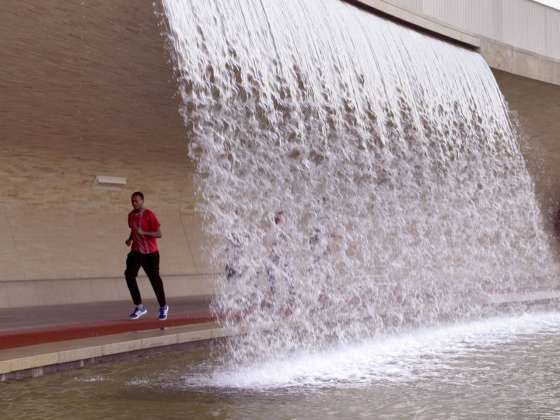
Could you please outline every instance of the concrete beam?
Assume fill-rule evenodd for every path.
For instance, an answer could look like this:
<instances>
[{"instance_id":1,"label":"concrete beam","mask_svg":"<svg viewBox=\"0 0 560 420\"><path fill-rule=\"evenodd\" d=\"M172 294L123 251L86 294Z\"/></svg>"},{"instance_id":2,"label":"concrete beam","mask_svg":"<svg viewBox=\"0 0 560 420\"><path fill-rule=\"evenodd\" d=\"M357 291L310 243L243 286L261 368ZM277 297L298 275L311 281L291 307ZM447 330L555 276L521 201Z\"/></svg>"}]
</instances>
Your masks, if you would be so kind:
<instances>
[{"instance_id":1,"label":"concrete beam","mask_svg":"<svg viewBox=\"0 0 560 420\"><path fill-rule=\"evenodd\" d=\"M478 50L492 68L521 76L556 85L560 85L560 60L516 47L499 41L468 32L430 16L401 7L386 0L342 0L348 3L367 8L380 13L415 28Z\"/></svg>"},{"instance_id":2,"label":"concrete beam","mask_svg":"<svg viewBox=\"0 0 560 420\"><path fill-rule=\"evenodd\" d=\"M536 80L556 85L560 85L560 61L552 58L543 56L536 53L518 48L487 38L481 38L480 52L487 62L489 66L495 69Z\"/></svg>"},{"instance_id":3,"label":"concrete beam","mask_svg":"<svg viewBox=\"0 0 560 420\"><path fill-rule=\"evenodd\" d=\"M476 48L480 48L480 39L475 35L456 28L446 23L425 15L419 14L382 0L343 0L351 4L366 6L405 23L437 35L460 43L470 47Z\"/></svg>"}]
</instances>

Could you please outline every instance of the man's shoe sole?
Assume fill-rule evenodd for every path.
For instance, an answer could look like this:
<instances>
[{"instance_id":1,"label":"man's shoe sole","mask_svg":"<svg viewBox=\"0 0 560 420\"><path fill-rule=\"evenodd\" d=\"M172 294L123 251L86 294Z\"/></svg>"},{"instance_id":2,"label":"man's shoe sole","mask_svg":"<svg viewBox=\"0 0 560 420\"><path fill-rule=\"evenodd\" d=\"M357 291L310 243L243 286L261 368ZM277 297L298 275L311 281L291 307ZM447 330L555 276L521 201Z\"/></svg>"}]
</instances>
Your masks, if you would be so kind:
<instances>
[{"instance_id":1,"label":"man's shoe sole","mask_svg":"<svg viewBox=\"0 0 560 420\"><path fill-rule=\"evenodd\" d=\"M140 315L134 318L133 317L129 317L129 320L137 320L143 316L148 312L146 311L144 312Z\"/></svg>"}]
</instances>

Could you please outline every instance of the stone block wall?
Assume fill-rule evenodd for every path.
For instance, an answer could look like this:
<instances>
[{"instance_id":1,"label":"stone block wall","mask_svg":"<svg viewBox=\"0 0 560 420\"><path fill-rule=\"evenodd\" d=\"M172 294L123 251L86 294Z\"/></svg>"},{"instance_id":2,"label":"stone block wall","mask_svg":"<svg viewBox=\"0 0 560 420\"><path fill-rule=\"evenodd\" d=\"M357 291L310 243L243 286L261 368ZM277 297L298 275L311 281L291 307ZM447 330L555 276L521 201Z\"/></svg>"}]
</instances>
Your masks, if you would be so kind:
<instances>
[{"instance_id":1,"label":"stone block wall","mask_svg":"<svg viewBox=\"0 0 560 420\"><path fill-rule=\"evenodd\" d=\"M122 275L127 249L122 241L128 236L127 221L130 193L138 189L146 193L146 205L154 210L160 219L164 236L160 242L163 276L170 296L212 293L212 270L208 265L203 250L204 239L199 218L193 209L196 198L193 183L193 164L187 158L185 130L177 109L176 87L161 31L161 20L151 1L105 0L70 1L62 0L3 0L0 4L0 99L0 226L4 239L0 252L0 307L122 299L129 299ZM125 187L103 187L95 184L95 175L127 177ZM147 281L143 281L147 297L152 297Z\"/></svg>"},{"instance_id":2,"label":"stone block wall","mask_svg":"<svg viewBox=\"0 0 560 420\"><path fill-rule=\"evenodd\" d=\"M164 237L160 242L163 275L169 296L201 295L212 293L216 269L211 267L204 251L207 241L202 231L200 217L193 210L197 198L193 184L193 163L187 159L185 130L177 111L179 105L172 70L161 34L161 21L151 1L113 0L1 0L0 5L0 154L0 230L3 240L0 249L0 308L5 307L128 299L128 293L122 276L127 250L123 243L128 234L126 222L130 192L141 189L146 195L146 203L160 218ZM518 114L526 136L524 150L549 226L560 205L560 107L560 87L496 71L495 75L509 104ZM95 175L127 177L126 187L109 188L94 185ZM153 296L146 281L142 281L145 297Z\"/></svg>"}]
</instances>

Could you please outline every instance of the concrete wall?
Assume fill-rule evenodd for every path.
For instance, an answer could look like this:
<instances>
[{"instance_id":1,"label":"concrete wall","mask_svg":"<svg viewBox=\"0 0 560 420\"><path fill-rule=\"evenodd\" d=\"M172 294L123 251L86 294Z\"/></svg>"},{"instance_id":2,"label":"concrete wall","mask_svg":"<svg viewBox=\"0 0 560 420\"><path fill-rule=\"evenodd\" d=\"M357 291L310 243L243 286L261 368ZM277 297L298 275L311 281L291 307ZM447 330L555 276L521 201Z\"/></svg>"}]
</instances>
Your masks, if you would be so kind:
<instances>
[{"instance_id":1,"label":"concrete wall","mask_svg":"<svg viewBox=\"0 0 560 420\"><path fill-rule=\"evenodd\" d=\"M196 200L193 184L193 164L187 160L185 130L177 112L178 101L169 63L151 1L105 0L72 1L62 0L1 0L0 5L0 168L0 227L4 240L0 250L0 307L123 299L129 298L122 276L127 251L123 242L128 233L126 223L130 192L142 189L146 194L147 204L161 219L164 238L160 241L163 276L170 296L212 293L214 276L203 249L207 241L201 230L201 219L192 209ZM496 71L496 77L512 108L518 111L528 139L526 151L531 170L536 176L539 196L548 212L554 211L560 198L559 142L560 88ZM442 29L442 35L453 34L464 43L477 44L478 38L416 15L416 24ZM123 176L129 180L125 188L109 188L94 185L95 175ZM142 281L145 297L153 296L146 282Z\"/></svg>"},{"instance_id":2,"label":"concrete wall","mask_svg":"<svg viewBox=\"0 0 560 420\"><path fill-rule=\"evenodd\" d=\"M560 11L531 0L357 0L350 2L363 4L416 26L478 48L491 67L533 79L560 85Z\"/></svg>"},{"instance_id":3,"label":"concrete wall","mask_svg":"<svg viewBox=\"0 0 560 420\"><path fill-rule=\"evenodd\" d=\"M164 237L160 242L163 275L169 295L207 294L212 292L210 270L200 246L204 242L199 217L194 213L193 166L187 159L185 131L177 111L178 103L170 66L151 1L105 0L72 1L60 0L3 0L0 4L0 117L0 230L4 239L0 252L0 307L102 300L127 299L128 293L122 277L127 250L123 243L128 234L126 219L131 191L142 190L146 195L146 203L160 218ZM129 183L120 189L94 185L95 175L125 176ZM144 287L146 297L154 297L149 287Z\"/></svg>"},{"instance_id":4,"label":"concrete wall","mask_svg":"<svg viewBox=\"0 0 560 420\"><path fill-rule=\"evenodd\" d=\"M535 182L537 196L546 219L547 224L550 230L560 206L560 87L498 70L493 70L495 77L512 111L519 121L522 135L522 149L532 176Z\"/></svg>"}]
</instances>

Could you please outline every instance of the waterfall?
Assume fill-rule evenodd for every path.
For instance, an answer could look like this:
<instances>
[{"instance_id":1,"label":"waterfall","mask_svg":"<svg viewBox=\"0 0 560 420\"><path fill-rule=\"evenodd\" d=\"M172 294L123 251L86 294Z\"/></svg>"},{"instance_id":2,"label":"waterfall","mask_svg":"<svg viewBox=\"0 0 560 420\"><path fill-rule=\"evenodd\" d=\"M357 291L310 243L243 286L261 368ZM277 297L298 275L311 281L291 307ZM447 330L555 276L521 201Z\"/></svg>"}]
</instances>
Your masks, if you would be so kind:
<instances>
[{"instance_id":1,"label":"waterfall","mask_svg":"<svg viewBox=\"0 0 560 420\"><path fill-rule=\"evenodd\" d=\"M480 315L490 295L554 286L558 272L542 223L532 184L506 104L488 66L479 53L447 43L336 0L163 0L169 40L176 67L191 158L197 161L197 183L201 197L198 210L206 216L206 229L212 240L212 259L221 274L213 307L222 317L222 323L239 334L228 342L228 357L235 361L274 357L295 350L315 350L334 343L348 342L399 329Z\"/></svg>"}]
</instances>

